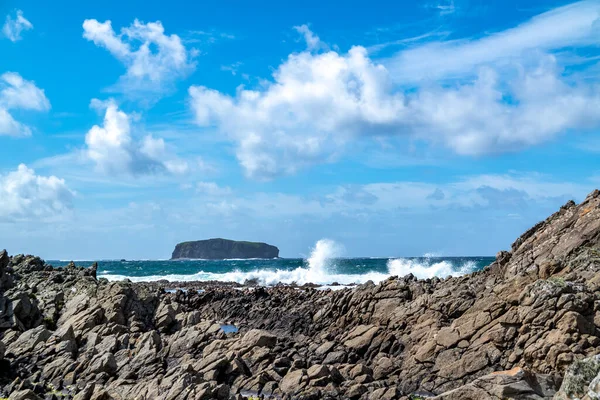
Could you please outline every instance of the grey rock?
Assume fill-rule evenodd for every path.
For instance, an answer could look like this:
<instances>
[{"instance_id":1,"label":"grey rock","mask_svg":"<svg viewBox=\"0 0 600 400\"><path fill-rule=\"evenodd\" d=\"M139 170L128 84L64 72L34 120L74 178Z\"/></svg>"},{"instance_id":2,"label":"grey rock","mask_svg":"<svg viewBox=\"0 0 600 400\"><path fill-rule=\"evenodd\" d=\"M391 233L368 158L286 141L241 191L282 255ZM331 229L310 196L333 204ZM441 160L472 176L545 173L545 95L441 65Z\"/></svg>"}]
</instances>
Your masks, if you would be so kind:
<instances>
[{"instance_id":1,"label":"grey rock","mask_svg":"<svg viewBox=\"0 0 600 400\"><path fill-rule=\"evenodd\" d=\"M298 393L304 389L308 380L306 374L306 370L289 371L279 384L279 387L283 393L292 394Z\"/></svg>"},{"instance_id":2,"label":"grey rock","mask_svg":"<svg viewBox=\"0 0 600 400\"><path fill-rule=\"evenodd\" d=\"M272 347L276 345L277 340L276 336L266 331L257 329L253 329L245 334L242 340L242 345L245 347L252 347L256 346L263 347Z\"/></svg>"},{"instance_id":3,"label":"grey rock","mask_svg":"<svg viewBox=\"0 0 600 400\"><path fill-rule=\"evenodd\" d=\"M344 351L334 351L336 352L331 352L327 354L326 358L324 359L323 364L328 365L333 364L337 364L342 363L346 361L347 353Z\"/></svg>"},{"instance_id":4,"label":"grey rock","mask_svg":"<svg viewBox=\"0 0 600 400\"><path fill-rule=\"evenodd\" d=\"M18 391L13 393L9 396L9 400L42 400L42 398L38 396L30 389L26 389L24 390Z\"/></svg>"},{"instance_id":5,"label":"grey rock","mask_svg":"<svg viewBox=\"0 0 600 400\"><path fill-rule=\"evenodd\" d=\"M39 327L31 329L23 333L13 342L9 344L6 350L6 353L13 354L16 356L19 356L32 351L38 344L44 342L51 337L51 333L43 326L39 326Z\"/></svg>"},{"instance_id":6,"label":"grey rock","mask_svg":"<svg viewBox=\"0 0 600 400\"><path fill-rule=\"evenodd\" d=\"M516 368L509 371L503 371L484 376L467 385L458 388L435 397L432 399L439 400L455 400L470 399L477 400L496 399L535 400L552 399L556 393L559 386L559 380L552 376L548 375L535 374L520 368Z\"/></svg>"},{"instance_id":7,"label":"grey rock","mask_svg":"<svg viewBox=\"0 0 600 400\"><path fill-rule=\"evenodd\" d=\"M111 353L105 353L103 354L99 354L92 359L89 367L88 368L87 373L92 373L97 374L102 373L106 373L110 375L114 374L117 370L117 364L113 354Z\"/></svg>"}]
</instances>

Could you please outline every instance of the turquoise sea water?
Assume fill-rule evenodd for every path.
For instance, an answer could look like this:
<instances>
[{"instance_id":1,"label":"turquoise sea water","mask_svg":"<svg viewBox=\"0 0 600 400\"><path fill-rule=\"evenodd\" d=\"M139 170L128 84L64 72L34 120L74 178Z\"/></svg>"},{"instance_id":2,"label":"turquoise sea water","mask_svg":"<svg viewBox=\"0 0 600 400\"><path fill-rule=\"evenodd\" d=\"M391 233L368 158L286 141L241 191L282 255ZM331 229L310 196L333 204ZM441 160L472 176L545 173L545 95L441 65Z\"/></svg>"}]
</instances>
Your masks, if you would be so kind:
<instances>
[{"instance_id":1,"label":"turquoise sea water","mask_svg":"<svg viewBox=\"0 0 600 400\"><path fill-rule=\"evenodd\" d=\"M154 281L164 279L171 281L226 281L243 283L249 279L254 279L263 284L270 285L278 283L312 283L326 285L336 282L340 284L362 283L369 280L379 282L393 275L403 276L411 273L419 278L443 277L461 275L481 269L495 260L493 257L421 257L399 258L333 258L313 252L307 259L289 259L211 260L139 260L135 261L105 260L98 260L98 276L113 280L129 279L133 281ZM65 266L69 260L50 260L49 263L55 266ZM94 261L76 261L77 265L90 266Z\"/></svg>"}]
</instances>

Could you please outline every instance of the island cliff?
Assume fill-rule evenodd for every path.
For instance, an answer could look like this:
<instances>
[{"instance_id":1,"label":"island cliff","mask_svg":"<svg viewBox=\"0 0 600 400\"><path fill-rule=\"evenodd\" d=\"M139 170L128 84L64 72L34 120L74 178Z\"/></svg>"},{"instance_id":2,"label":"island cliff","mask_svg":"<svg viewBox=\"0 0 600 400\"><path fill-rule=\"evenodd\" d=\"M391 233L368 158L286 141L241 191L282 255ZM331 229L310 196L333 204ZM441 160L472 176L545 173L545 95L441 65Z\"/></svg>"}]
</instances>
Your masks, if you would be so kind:
<instances>
[{"instance_id":1,"label":"island cliff","mask_svg":"<svg viewBox=\"0 0 600 400\"><path fill-rule=\"evenodd\" d=\"M597 399L600 392L600 191L594 191L580 205L570 202L518 238L509 250L499 252L495 261L483 270L466 276L417 280L412 274L336 291L286 286L238 288L203 282L189 283L188 290L164 291L181 285L162 281L152 283L112 282L96 277L96 269L71 266L54 268L37 257L0 253L0 398L20 399L129 400L133 399L218 400L240 400L252 395L270 399L335 400L410 400L428 398L436 400L538 400ZM222 324L235 324L239 332L225 331Z\"/></svg>"},{"instance_id":2,"label":"island cliff","mask_svg":"<svg viewBox=\"0 0 600 400\"><path fill-rule=\"evenodd\" d=\"M279 255L279 248L265 243L242 241L236 241L218 238L205 240L184 242L177 244L172 254L172 259L204 259L217 260L228 259L271 258L277 258Z\"/></svg>"}]
</instances>

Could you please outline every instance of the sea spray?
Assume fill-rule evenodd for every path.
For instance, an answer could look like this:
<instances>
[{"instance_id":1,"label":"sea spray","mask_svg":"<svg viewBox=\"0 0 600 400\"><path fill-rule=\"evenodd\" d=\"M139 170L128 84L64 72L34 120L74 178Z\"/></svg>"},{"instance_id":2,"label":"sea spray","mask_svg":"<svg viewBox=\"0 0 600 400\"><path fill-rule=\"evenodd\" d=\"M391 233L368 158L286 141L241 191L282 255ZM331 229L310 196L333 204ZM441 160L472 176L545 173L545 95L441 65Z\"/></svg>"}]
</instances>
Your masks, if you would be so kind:
<instances>
[{"instance_id":1,"label":"sea spray","mask_svg":"<svg viewBox=\"0 0 600 400\"><path fill-rule=\"evenodd\" d=\"M307 280L313 283L319 282L328 276L333 272L332 259L336 258L341 256L345 250L342 245L330 239L320 239L315 245L307 261L308 265Z\"/></svg>"},{"instance_id":2,"label":"sea spray","mask_svg":"<svg viewBox=\"0 0 600 400\"><path fill-rule=\"evenodd\" d=\"M426 279L436 277L444 278L450 276L460 276L475 270L476 265L468 261L461 265L456 266L451 262L447 260L437 261L429 256L423 259L405 259L407 258L392 259L388 261L388 271L391 276L404 276L411 274L420 279Z\"/></svg>"}]
</instances>

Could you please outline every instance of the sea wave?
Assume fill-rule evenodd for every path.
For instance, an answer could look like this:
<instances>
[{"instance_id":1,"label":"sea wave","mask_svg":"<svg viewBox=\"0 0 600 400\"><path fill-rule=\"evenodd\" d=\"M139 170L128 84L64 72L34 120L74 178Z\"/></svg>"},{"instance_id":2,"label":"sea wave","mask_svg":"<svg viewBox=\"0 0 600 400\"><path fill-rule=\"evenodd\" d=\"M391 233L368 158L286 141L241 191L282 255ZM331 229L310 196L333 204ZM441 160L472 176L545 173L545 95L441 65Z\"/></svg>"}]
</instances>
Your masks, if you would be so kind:
<instances>
[{"instance_id":1,"label":"sea wave","mask_svg":"<svg viewBox=\"0 0 600 400\"><path fill-rule=\"evenodd\" d=\"M280 283L290 284L295 283L300 285L310 283L325 285L336 283L343 285L358 284L369 281L380 282L393 275L402 276L412 274L418 278L425 279L435 277L460 276L474 271L477 267L474 262L468 261L461 264L457 262L426 257L418 259L397 258L387 260L387 272L375 271L368 271L358 274L345 274L337 271L336 262L344 254L344 247L331 239L321 239L315 245L303 266L292 269L257 269L249 271L234 270L229 272L219 273L200 271L193 274L172 274L145 276L129 276L105 273L99 276L112 281L127 279L137 282L165 280L170 281L221 281L243 283L249 280L254 280L263 285L272 285Z\"/></svg>"},{"instance_id":2,"label":"sea wave","mask_svg":"<svg viewBox=\"0 0 600 400\"><path fill-rule=\"evenodd\" d=\"M436 277L444 278L450 276L461 276L476 270L477 266L475 262L471 261L467 261L461 264L457 265L448 260L436 261L430 257L422 259L409 259L401 258L389 260L387 264L390 275L404 276L411 274L420 279L426 279Z\"/></svg>"}]
</instances>

